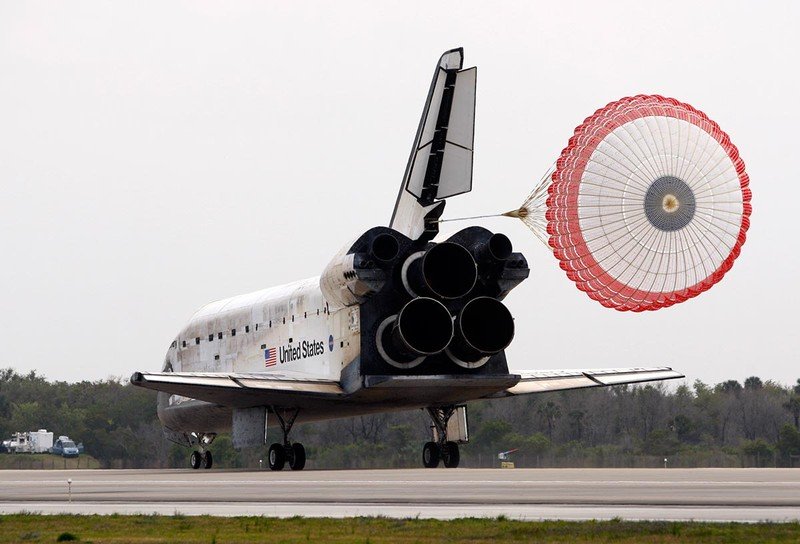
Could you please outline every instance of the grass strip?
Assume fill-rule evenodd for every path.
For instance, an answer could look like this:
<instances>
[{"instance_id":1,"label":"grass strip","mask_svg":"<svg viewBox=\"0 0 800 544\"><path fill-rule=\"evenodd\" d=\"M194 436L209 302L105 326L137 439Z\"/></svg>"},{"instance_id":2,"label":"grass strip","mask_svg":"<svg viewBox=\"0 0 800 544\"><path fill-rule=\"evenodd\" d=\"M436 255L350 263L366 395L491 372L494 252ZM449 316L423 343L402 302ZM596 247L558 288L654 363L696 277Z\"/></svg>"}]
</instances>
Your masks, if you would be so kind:
<instances>
[{"instance_id":1,"label":"grass strip","mask_svg":"<svg viewBox=\"0 0 800 544\"><path fill-rule=\"evenodd\" d=\"M189 543L288 543L325 542L354 544L459 542L470 543L520 542L565 543L779 543L800 541L800 523L631 522L618 520L577 522L555 521L530 522L509 520L503 517L492 519L469 518L447 521L420 519L360 518L300 518L183 516L179 514L171 516L148 515L126 516L120 515L98 516L17 514L0 516L0 542L51 542L138 543L174 542Z\"/></svg>"}]
</instances>

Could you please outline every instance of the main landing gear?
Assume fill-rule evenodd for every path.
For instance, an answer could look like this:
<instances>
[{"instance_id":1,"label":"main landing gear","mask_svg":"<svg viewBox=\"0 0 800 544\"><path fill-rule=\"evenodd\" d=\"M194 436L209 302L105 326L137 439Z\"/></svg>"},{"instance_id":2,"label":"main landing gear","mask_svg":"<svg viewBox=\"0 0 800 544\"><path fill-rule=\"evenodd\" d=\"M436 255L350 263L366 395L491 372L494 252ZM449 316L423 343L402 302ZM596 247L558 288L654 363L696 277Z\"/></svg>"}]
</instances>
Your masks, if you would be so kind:
<instances>
[{"instance_id":1,"label":"main landing gear","mask_svg":"<svg viewBox=\"0 0 800 544\"><path fill-rule=\"evenodd\" d=\"M190 465L192 469L199 469L201 466L206 469L210 469L213 464L213 459L212 455L210 451L207 450L203 452L197 451L193 451L190 457Z\"/></svg>"},{"instance_id":2,"label":"main landing gear","mask_svg":"<svg viewBox=\"0 0 800 544\"><path fill-rule=\"evenodd\" d=\"M450 418L455 412L458 407L452 406L447 407L431 408L426 409L433 422L433 440L426 443L423 448L423 465L427 468L437 468L441 460L446 468L454 468L458 467L460 459L459 446L457 442L448 440L447 429Z\"/></svg>"},{"instance_id":3,"label":"main landing gear","mask_svg":"<svg viewBox=\"0 0 800 544\"><path fill-rule=\"evenodd\" d=\"M217 435L213 433L191 433L187 438L191 446L198 446L199 450L195 450L191 453L190 460L190 465L192 469L198 469L202 466L205 470L213 467L213 457L210 451L206 449L213 441Z\"/></svg>"},{"instance_id":4,"label":"main landing gear","mask_svg":"<svg viewBox=\"0 0 800 544\"><path fill-rule=\"evenodd\" d=\"M278 409L272 408L271 410L276 416L280 424L283 435L283 444L278 443L274 443L270 446L268 454L268 465L271 470L276 471L282 470L287 462L291 470L303 470L306 460L306 454L304 446L300 443L290 443L288 436L299 412L299 409L287 410L282 411Z\"/></svg>"}]
</instances>

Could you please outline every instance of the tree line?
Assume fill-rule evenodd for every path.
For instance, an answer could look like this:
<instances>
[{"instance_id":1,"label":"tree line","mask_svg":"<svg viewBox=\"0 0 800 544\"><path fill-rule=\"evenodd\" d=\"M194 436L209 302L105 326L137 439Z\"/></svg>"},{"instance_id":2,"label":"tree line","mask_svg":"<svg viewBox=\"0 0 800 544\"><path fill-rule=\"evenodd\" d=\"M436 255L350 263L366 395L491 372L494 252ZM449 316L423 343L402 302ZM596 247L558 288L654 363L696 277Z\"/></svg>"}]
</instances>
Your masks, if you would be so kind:
<instances>
[{"instance_id":1,"label":"tree line","mask_svg":"<svg viewBox=\"0 0 800 544\"><path fill-rule=\"evenodd\" d=\"M686 467L715 466L800 466L800 381L789 387L753 376L741 382L732 379L711 386L699 381L675 386L665 383L568 391L469 403L470 443L461 447L462 466L497 466L497 453L517 449L511 458L519 467L648 467L665 465ZM189 450L166 441L157 418L154 392L135 387L120 379L74 382L50 381L35 373L21 374L9 368L0 370L0 437L6 438L14 432L44 428L84 443L86 451L106 467L186 467ZM422 410L365 416L296 426L291 438L306 444L310 468L419 467L422 446L430 434L430 421ZM211 447L218 467L266 468L266 448L235 451L228 436L220 435ZM268 441L280 441L278 426L269 426Z\"/></svg>"}]
</instances>

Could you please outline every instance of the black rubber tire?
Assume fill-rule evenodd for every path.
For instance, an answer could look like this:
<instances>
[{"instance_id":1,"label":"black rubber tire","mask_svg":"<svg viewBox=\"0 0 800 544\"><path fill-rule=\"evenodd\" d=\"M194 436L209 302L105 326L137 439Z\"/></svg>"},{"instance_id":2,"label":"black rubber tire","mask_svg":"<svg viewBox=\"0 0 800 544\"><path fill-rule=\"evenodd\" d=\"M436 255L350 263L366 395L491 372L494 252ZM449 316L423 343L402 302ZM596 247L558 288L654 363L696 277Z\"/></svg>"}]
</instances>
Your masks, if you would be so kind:
<instances>
[{"instance_id":1,"label":"black rubber tire","mask_svg":"<svg viewBox=\"0 0 800 544\"><path fill-rule=\"evenodd\" d=\"M293 452L292 460L291 458L289 465L292 470L298 471L303 469L305 465L306 461L306 454L304 446L300 443L293 443L291 447Z\"/></svg>"},{"instance_id":2,"label":"black rubber tire","mask_svg":"<svg viewBox=\"0 0 800 544\"><path fill-rule=\"evenodd\" d=\"M422 457L424 468L436 468L439 464L441 456L441 452L437 443L433 442L428 442L424 444Z\"/></svg>"},{"instance_id":3,"label":"black rubber tire","mask_svg":"<svg viewBox=\"0 0 800 544\"><path fill-rule=\"evenodd\" d=\"M199 469L202 462L202 458L201 454L197 451L193 451L190 457L190 465L192 469Z\"/></svg>"},{"instance_id":4,"label":"black rubber tire","mask_svg":"<svg viewBox=\"0 0 800 544\"><path fill-rule=\"evenodd\" d=\"M286 461L286 456L284 447L282 444L274 443L269 447L268 458L268 463L270 470L279 471L283 469Z\"/></svg>"},{"instance_id":5,"label":"black rubber tire","mask_svg":"<svg viewBox=\"0 0 800 544\"><path fill-rule=\"evenodd\" d=\"M210 451L206 451L203 455L203 468L206 469L211 469L213 464L213 457Z\"/></svg>"},{"instance_id":6,"label":"black rubber tire","mask_svg":"<svg viewBox=\"0 0 800 544\"><path fill-rule=\"evenodd\" d=\"M445 468L454 468L458 467L460 461L460 457L459 446L456 442L448 441L445 445L443 455L442 455Z\"/></svg>"}]
</instances>

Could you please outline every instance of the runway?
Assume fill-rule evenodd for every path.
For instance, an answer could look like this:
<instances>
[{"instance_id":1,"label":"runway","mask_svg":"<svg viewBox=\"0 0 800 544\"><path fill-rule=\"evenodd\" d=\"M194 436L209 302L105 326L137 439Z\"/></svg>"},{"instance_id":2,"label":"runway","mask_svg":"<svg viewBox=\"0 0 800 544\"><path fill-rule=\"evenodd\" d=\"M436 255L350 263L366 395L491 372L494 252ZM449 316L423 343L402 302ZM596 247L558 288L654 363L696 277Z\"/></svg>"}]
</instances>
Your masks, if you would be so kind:
<instances>
[{"instance_id":1,"label":"runway","mask_svg":"<svg viewBox=\"0 0 800 544\"><path fill-rule=\"evenodd\" d=\"M302 472L151 470L0 471L0 513L22 512L99 514L124 513L146 513L200 515L324 516L329 517L363 516L416 517L447 519L466 517L494 517L502 515L515 519L557 519L572 520L621 518L632 520L779 521L800 520L800 469L418 469L412 470L307 471ZM70 501L68 479L72 479Z\"/></svg>"}]
</instances>

